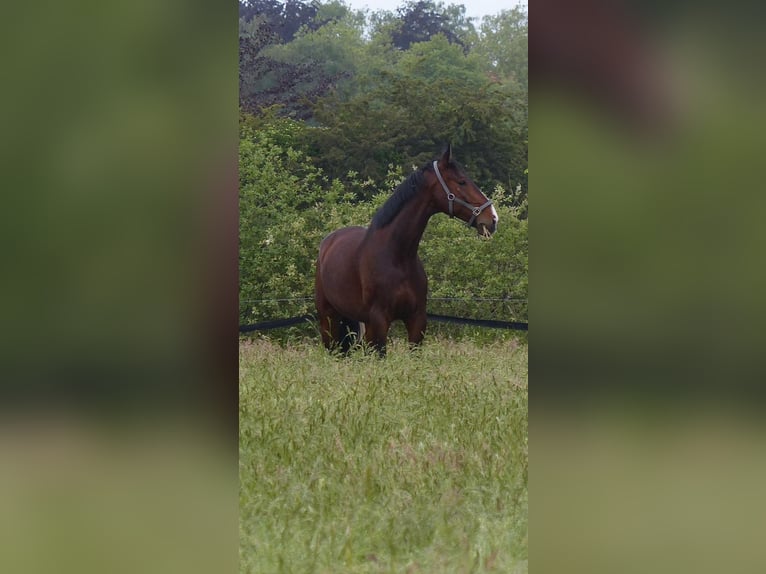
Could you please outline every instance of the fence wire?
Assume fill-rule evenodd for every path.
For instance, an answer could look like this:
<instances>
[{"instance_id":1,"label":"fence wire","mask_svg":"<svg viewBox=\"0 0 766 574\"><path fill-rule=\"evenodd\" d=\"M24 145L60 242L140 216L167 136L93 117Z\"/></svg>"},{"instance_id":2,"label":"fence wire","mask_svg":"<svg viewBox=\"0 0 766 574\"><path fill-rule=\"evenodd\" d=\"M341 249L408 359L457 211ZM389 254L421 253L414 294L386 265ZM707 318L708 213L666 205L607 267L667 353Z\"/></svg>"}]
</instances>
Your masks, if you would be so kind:
<instances>
[{"instance_id":1,"label":"fence wire","mask_svg":"<svg viewBox=\"0 0 766 574\"><path fill-rule=\"evenodd\" d=\"M486 326L526 330L528 321L527 312L527 299L523 297L489 298L440 297L428 298L427 309L431 320ZM314 297L283 297L281 298L245 299L240 301L240 311L239 316L240 332L246 332L310 324L314 313Z\"/></svg>"}]
</instances>

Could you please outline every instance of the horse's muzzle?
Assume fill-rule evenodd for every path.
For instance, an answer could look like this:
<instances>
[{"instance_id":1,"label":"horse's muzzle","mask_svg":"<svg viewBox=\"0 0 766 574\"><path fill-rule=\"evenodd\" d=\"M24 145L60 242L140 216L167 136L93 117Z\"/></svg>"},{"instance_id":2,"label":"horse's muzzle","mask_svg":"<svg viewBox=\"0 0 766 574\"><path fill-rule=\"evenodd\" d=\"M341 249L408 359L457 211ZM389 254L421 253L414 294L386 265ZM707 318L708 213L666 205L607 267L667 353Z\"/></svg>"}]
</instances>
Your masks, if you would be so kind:
<instances>
[{"instance_id":1,"label":"horse's muzzle","mask_svg":"<svg viewBox=\"0 0 766 574\"><path fill-rule=\"evenodd\" d=\"M482 223L476 223L477 232L479 236L489 237L496 232L497 226L497 222L493 219L490 224Z\"/></svg>"}]
</instances>

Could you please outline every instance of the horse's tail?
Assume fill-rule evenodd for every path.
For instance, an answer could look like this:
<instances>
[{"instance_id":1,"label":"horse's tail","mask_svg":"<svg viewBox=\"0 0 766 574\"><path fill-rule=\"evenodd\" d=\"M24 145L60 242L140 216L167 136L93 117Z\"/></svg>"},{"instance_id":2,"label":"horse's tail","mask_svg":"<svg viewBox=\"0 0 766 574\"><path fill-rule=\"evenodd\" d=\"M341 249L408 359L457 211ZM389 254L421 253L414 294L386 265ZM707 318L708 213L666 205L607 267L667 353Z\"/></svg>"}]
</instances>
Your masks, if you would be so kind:
<instances>
[{"instance_id":1,"label":"horse's tail","mask_svg":"<svg viewBox=\"0 0 766 574\"><path fill-rule=\"evenodd\" d=\"M343 317L341 317L339 322L340 326L340 348L343 353L348 353L351 348L361 339L361 325L359 321L357 321Z\"/></svg>"}]
</instances>

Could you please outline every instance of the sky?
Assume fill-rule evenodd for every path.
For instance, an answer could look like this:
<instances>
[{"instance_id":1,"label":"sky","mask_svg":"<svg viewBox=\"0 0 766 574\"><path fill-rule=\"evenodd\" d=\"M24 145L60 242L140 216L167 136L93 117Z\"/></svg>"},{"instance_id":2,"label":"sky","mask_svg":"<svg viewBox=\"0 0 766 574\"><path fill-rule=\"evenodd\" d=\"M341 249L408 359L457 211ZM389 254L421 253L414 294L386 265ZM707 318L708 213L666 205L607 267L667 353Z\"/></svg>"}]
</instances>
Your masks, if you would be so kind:
<instances>
[{"instance_id":1,"label":"sky","mask_svg":"<svg viewBox=\"0 0 766 574\"><path fill-rule=\"evenodd\" d=\"M528 7L528 0L443 0L445 5L452 4L463 4L466 8L466 12L469 17L473 17L479 20L485 15L498 13L504 9L510 9L518 5ZM385 10L393 11L402 4L405 0L346 0L347 4L356 9L361 9L368 8L372 11Z\"/></svg>"}]
</instances>

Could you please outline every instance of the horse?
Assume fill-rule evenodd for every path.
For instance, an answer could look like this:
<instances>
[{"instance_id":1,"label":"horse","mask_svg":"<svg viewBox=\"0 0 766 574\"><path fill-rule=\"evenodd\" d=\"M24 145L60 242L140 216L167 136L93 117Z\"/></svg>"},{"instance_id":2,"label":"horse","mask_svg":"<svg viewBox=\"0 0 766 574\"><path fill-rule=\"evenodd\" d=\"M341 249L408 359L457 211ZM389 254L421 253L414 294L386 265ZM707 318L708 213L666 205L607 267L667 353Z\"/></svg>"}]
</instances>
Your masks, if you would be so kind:
<instances>
[{"instance_id":1,"label":"horse","mask_svg":"<svg viewBox=\"0 0 766 574\"><path fill-rule=\"evenodd\" d=\"M462 220L481 236L489 237L497 230L498 216L492 201L485 196L460 166L452 159L452 147L448 144L441 156L415 171L399 184L387 201L376 211L368 227L354 226L339 229L326 236L321 242L316 263L315 286L315 302L323 344L331 350L339 346L342 352L348 353L355 335L358 339L363 324L365 342L381 355L385 355L388 332L393 321L402 320L405 324L410 345L415 348L423 341L426 327L427 277L417 249L429 219L439 212Z\"/></svg>"}]
</instances>

